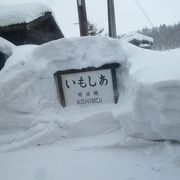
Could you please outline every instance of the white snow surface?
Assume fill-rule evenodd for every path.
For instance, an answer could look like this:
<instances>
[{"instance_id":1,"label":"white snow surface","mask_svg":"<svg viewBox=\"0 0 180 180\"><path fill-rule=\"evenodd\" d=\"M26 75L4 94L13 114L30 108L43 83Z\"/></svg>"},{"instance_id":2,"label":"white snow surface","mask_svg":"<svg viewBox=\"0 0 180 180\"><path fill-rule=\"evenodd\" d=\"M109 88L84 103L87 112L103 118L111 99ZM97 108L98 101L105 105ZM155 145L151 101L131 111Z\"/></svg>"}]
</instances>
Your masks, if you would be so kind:
<instances>
[{"instance_id":1,"label":"white snow surface","mask_svg":"<svg viewBox=\"0 0 180 180\"><path fill-rule=\"evenodd\" d=\"M47 6L41 3L28 3L24 4L18 4L4 5L0 5L0 26L5 26L22 23L28 23L39 17L44 15L46 11L47 12L52 12L52 10Z\"/></svg>"},{"instance_id":2,"label":"white snow surface","mask_svg":"<svg viewBox=\"0 0 180 180\"><path fill-rule=\"evenodd\" d=\"M78 139L92 137L104 137L88 146L106 146L113 147L119 144L124 145L128 142L124 139L130 139L130 142L137 142L134 138L139 138L140 142L144 140L175 140L180 141L180 105L180 95L179 91L180 85L180 76L179 65L180 49L162 52L148 51L120 41L105 37L86 37L82 38L77 38L63 39L50 42L40 46L22 46L13 48L13 54L7 61L4 68L0 72L0 151L15 149L30 146L35 146L45 144L51 144L64 139L69 139L74 138ZM74 69L78 69L91 66L98 67L106 63L112 62L117 62L122 65L117 71L117 77L120 96L117 104L108 104L86 107L81 107L71 106L64 108L59 103L56 87L53 75L57 70ZM105 141L107 139L117 133L116 138Z\"/></svg>"},{"instance_id":3,"label":"white snow surface","mask_svg":"<svg viewBox=\"0 0 180 180\"><path fill-rule=\"evenodd\" d=\"M133 95L132 108L131 118L124 119L124 128L126 133L130 135L135 137L139 137L147 139L174 139L179 140L180 136L179 130L180 126L180 107L179 109L180 97L179 91L180 85L179 61L180 53L180 49L170 50L171 51L160 52L148 50L142 50L139 48L135 48L130 50L130 46L128 46L123 50L128 51L128 60L131 64L129 71L129 75L134 79L135 83L134 92L129 95Z\"/></svg>"},{"instance_id":4,"label":"white snow surface","mask_svg":"<svg viewBox=\"0 0 180 180\"><path fill-rule=\"evenodd\" d=\"M4 153L0 153L0 178L4 180L46 180L68 180L72 179L79 180L121 180L153 180L179 180L180 173L179 169L180 165L180 157L179 153L180 147L176 145L164 144L142 144L142 146L120 147L118 148L97 148L82 147L82 142L72 141L65 142L51 146L40 146L19 151ZM98 143L97 138L92 139L86 138L86 145L92 141ZM103 138L107 143L107 136L101 137L101 143Z\"/></svg>"}]
</instances>

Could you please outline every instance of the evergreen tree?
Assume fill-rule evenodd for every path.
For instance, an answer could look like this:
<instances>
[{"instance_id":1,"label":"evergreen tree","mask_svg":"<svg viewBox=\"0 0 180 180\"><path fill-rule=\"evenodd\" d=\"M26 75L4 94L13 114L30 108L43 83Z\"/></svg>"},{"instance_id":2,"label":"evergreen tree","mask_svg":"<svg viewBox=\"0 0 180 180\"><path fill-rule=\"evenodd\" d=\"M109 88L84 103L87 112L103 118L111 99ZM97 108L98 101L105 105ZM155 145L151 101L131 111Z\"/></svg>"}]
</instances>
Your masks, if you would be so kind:
<instances>
[{"instance_id":1,"label":"evergreen tree","mask_svg":"<svg viewBox=\"0 0 180 180\"><path fill-rule=\"evenodd\" d=\"M139 31L138 32L151 37L154 39L154 44L152 48L152 49L159 50L165 50L172 49L180 47L180 22L177 24L173 24L175 25L168 26L164 24L159 26L160 27L155 27L151 29L149 29L146 27Z\"/></svg>"},{"instance_id":2,"label":"evergreen tree","mask_svg":"<svg viewBox=\"0 0 180 180\"><path fill-rule=\"evenodd\" d=\"M98 28L97 25L94 24L90 22L88 22L88 35L90 36L94 36L101 35L104 30L104 28Z\"/></svg>"}]
</instances>

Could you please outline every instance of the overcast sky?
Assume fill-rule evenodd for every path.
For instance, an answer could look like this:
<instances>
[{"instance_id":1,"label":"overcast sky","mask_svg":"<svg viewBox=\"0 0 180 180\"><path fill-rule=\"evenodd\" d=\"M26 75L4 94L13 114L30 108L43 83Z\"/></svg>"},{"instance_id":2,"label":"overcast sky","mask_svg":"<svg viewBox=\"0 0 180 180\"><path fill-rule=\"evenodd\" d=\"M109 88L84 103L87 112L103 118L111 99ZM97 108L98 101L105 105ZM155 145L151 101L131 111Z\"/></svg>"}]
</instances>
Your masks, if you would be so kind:
<instances>
[{"instance_id":1,"label":"overcast sky","mask_svg":"<svg viewBox=\"0 0 180 180\"><path fill-rule=\"evenodd\" d=\"M15 3L39 2L43 2L50 6L54 11L59 25L66 37L79 36L79 31L77 11L76 0L9 0L3 1L5 0L0 0L0 4ZM151 26L137 6L134 0L114 0L115 4L116 19L117 29L117 34L122 34L141 29L146 26L150 28ZM180 0L139 0L141 4L150 18L154 26L157 26L161 24L172 24L176 23L180 21ZM86 0L86 6L88 19L93 23L97 24L100 27L104 27L107 33L107 0Z\"/></svg>"}]
</instances>

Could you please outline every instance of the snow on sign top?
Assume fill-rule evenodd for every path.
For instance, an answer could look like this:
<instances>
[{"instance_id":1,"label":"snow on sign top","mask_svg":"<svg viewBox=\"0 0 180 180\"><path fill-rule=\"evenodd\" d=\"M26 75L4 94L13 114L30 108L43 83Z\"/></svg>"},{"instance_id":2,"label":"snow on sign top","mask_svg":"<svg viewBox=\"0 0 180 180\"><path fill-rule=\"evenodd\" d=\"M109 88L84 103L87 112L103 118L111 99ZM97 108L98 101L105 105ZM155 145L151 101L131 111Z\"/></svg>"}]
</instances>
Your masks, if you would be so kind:
<instances>
[{"instance_id":1,"label":"snow on sign top","mask_svg":"<svg viewBox=\"0 0 180 180\"><path fill-rule=\"evenodd\" d=\"M28 22L32 21L37 18L44 15L46 11L47 12L52 12L52 10L50 8L43 4L39 3L28 3L24 4L6 5L1 5L0 8L0 26L8 26L14 24L24 23L28 23Z\"/></svg>"}]
</instances>

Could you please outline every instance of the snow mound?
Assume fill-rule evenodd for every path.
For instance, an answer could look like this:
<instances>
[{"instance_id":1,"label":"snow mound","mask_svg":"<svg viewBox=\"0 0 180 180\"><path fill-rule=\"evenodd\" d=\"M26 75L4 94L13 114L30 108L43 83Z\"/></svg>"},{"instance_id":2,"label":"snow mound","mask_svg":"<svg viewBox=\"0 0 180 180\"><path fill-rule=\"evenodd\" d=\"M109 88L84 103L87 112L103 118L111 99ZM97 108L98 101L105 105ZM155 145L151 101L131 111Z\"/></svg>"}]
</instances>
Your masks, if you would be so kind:
<instances>
[{"instance_id":1,"label":"snow mound","mask_svg":"<svg viewBox=\"0 0 180 180\"><path fill-rule=\"evenodd\" d=\"M8 26L13 24L28 23L39 17L44 15L47 12L52 12L52 10L48 7L45 5L41 3L28 3L24 4L20 4L4 5L0 5L0 26Z\"/></svg>"},{"instance_id":2,"label":"snow mound","mask_svg":"<svg viewBox=\"0 0 180 180\"><path fill-rule=\"evenodd\" d=\"M140 136L145 138L157 140L164 140L162 139L171 140L177 139L180 140L180 135L179 131L180 127L180 95L179 91L180 87L180 81L171 80L173 81L166 81L150 84L144 84L140 86L137 91L137 95L135 100L134 105L135 127L141 131L137 133L143 132Z\"/></svg>"},{"instance_id":3,"label":"snow mound","mask_svg":"<svg viewBox=\"0 0 180 180\"><path fill-rule=\"evenodd\" d=\"M179 67L180 63L179 59L180 55L180 49L169 51L161 52L157 52L146 50L141 50L136 48L135 47L133 51L131 47L131 52L129 53L128 58L132 65L129 72L131 77L136 81L134 89L134 95L132 103L132 110L131 115L127 119L123 121L124 125L125 132L129 135L136 137L153 140L180 140L180 107L179 109L180 101L180 94L179 90L180 86L180 74Z\"/></svg>"},{"instance_id":4,"label":"snow mound","mask_svg":"<svg viewBox=\"0 0 180 180\"><path fill-rule=\"evenodd\" d=\"M10 56L0 74L0 143L1 149L24 147L52 143L63 138L72 138L105 137L101 135L111 135L116 132L125 133L118 140L122 142L113 141L116 145L120 143L122 147L126 140L121 140L128 136L135 138L154 140L159 140L163 139L180 141L180 135L179 131L180 123L180 95L179 91L180 85L180 76L179 65L180 49L163 52L158 52L142 49L121 41L105 37L86 37L82 38L63 39L50 42L40 46L29 46L14 47L12 56ZM84 107L71 106L64 108L59 103L55 82L53 75L57 70L78 69L85 68L90 66L98 67L107 63L120 63L121 67L117 71L117 79L120 96L117 104L105 104L94 106Z\"/></svg>"},{"instance_id":5,"label":"snow mound","mask_svg":"<svg viewBox=\"0 0 180 180\"><path fill-rule=\"evenodd\" d=\"M0 52L8 56L12 55L13 49L15 47L13 43L12 45L12 43L8 41L3 38L0 37Z\"/></svg>"},{"instance_id":6,"label":"snow mound","mask_svg":"<svg viewBox=\"0 0 180 180\"><path fill-rule=\"evenodd\" d=\"M0 136L2 136L3 142L0 139L0 144L15 146L22 146L35 144L52 143L52 139L56 140L69 135L72 137L77 132L78 136L88 136L102 133L115 128L116 123L111 112L107 117L112 117L108 120L105 120L104 112L106 112L115 105L104 105L97 107L82 108L78 107L70 107L64 108L60 105L56 89L55 81L53 76L56 71L67 69L78 69L91 66L100 66L106 63L115 62L121 63L122 68L126 69L126 56L122 49L119 40L114 41L113 39L105 38L95 38L89 37L87 38L78 38L57 40L40 46L29 46L16 47L13 52L13 54L7 61L4 67L0 73L0 127L1 129ZM100 125L93 129L96 120L97 119L99 124L107 123L102 129ZM86 126L92 129L86 134L78 131L86 131ZM47 130L51 127L51 131ZM53 135L53 129L55 134Z\"/></svg>"}]
</instances>

